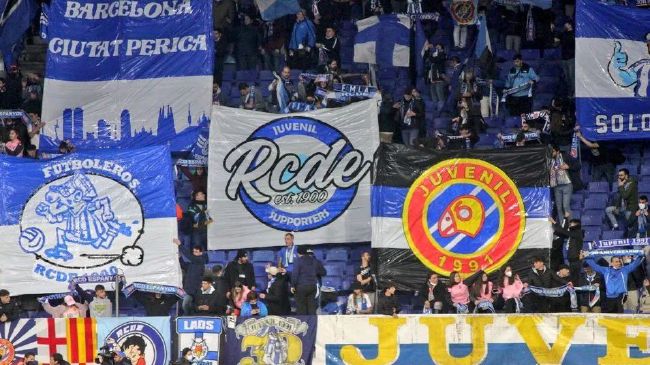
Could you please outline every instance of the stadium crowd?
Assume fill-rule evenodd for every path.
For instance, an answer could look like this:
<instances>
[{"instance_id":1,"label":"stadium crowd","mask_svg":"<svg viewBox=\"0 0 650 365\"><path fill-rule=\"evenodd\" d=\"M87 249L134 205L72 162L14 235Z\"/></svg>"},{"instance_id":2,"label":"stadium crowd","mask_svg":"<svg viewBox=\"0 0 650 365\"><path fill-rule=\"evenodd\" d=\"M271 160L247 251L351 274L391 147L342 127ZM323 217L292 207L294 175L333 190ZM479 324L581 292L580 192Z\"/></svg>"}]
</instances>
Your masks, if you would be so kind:
<instances>
[{"instance_id":1,"label":"stadium crowd","mask_svg":"<svg viewBox=\"0 0 650 365\"><path fill-rule=\"evenodd\" d=\"M574 55L573 2L565 1L548 10L528 7L496 4L481 0L479 12L486 14L495 50L486 56L472 57L471 41L476 35L475 27L453 26L442 1L422 1L422 12L442 14L440 20L423 22L428 40L421 70L411 70L412 79L405 70L379 69L375 76L351 61L352 32L346 24L365 15L406 11L410 1L320 0L316 6L302 0L304 11L269 22L263 22L253 1L215 0L213 9L215 54L213 104L280 113L336 107L355 101L331 97L334 82L377 87L383 97L379 117L381 141L441 150L472 148L522 148L539 143L550 146L550 179L555 205L555 218L551 219L555 233L551 261L536 257L527 271L515 272L507 265L491 276L482 271L464 279L455 271L446 279L432 272L417 293L397 292L395 284L376 282L376 260L369 249L361 253L346 290L319 285L329 272L311 247L294 243L293 233L284 235L285 244L265 266L266 279L261 282L246 250L239 250L226 265L210 265L206 230L212 220L206 204L207 169L178 168L192 187L191 202L179 211L179 240L175 240L184 272L182 310L184 314L255 316L324 313L329 302L336 301L338 290L348 295L344 304L335 306L334 313L395 315L402 312L404 296L415 303L410 310L421 313L514 312L637 312L643 309L650 285L644 255L595 260L582 251L584 242L604 238L647 238L648 204L647 191L650 172L641 165L642 156L649 157L650 150L589 141L581 134L573 102ZM3 118L0 137L4 153L15 157L37 158L34 140L44 122L40 120L43 86L42 75L22 73L16 62L0 80L0 109L23 109L30 120ZM54 317L112 316L114 303L104 286L98 284L91 293L76 286L76 295L43 302L42 309ZM0 323L38 314L41 306L33 295L14 299L7 290L0 290ZM179 299L171 295L137 293L136 298L149 316L167 315ZM563 295L552 296L529 288L592 288L584 291L565 290ZM71 153L75 146L64 141L59 152ZM505 111L497 112L500 96L505 94ZM574 153L583 144L583 158Z\"/></svg>"}]
</instances>

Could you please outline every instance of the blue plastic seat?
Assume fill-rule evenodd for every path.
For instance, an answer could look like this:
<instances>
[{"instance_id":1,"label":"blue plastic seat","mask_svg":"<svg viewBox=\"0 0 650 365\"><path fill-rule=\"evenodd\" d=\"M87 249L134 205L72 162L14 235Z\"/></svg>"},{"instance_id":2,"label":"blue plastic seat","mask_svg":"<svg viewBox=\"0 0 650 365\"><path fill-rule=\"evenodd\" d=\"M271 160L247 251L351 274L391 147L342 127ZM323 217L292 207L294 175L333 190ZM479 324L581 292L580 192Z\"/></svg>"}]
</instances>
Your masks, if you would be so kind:
<instances>
[{"instance_id":1,"label":"blue plastic seat","mask_svg":"<svg viewBox=\"0 0 650 365\"><path fill-rule=\"evenodd\" d=\"M342 288L342 279L338 276L327 276L322 279L322 286L331 287L336 289L337 290L341 290Z\"/></svg>"},{"instance_id":2,"label":"blue plastic seat","mask_svg":"<svg viewBox=\"0 0 650 365\"><path fill-rule=\"evenodd\" d=\"M624 232L619 230L618 231L614 231L608 230L610 231L606 231L602 232L602 239L605 240L621 239L624 238Z\"/></svg>"},{"instance_id":3,"label":"blue plastic seat","mask_svg":"<svg viewBox=\"0 0 650 365\"><path fill-rule=\"evenodd\" d=\"M327 251L326 256L326 261L330 262L337 261L344 261L344 262L348 261L349 257L348 251L346 249L342 248L334 248Z\"/></svg>"},{"instance_id":4,"label":"blue plastic seat","mask_svg":"<svg viewBox=\"0 0 650 365\"><path fill-rule=\"evenodd\" d=\"M226 261L226 253L222 250L210 250L212 251L207 251L208 259L209 262L214 263L221 263Z\"/></svg>"},{"instance_id":5,"label":"blue plastic seat","mask_svg":"<svg viewBox=\"0 0 650 365\"><path fill-rule=\"evenodd\" d=\"M275 260L276 256L274 251L270 250L257 250L259 251L254 251L252 255L252 262L256 262L273 263Z\"/></svg>"},{"instance_id":6,"label":"blue plastic seat","mask_svg":"<svg viewBox=\"0 0 650 365\"><path fill-rule=\"evenodd\" d=\"M607 193L611 190L609 190L609 186L607 182L599 181L597 182L590 182L588 186L588 190L590 193Z\"/></svg>"}]
</instances>

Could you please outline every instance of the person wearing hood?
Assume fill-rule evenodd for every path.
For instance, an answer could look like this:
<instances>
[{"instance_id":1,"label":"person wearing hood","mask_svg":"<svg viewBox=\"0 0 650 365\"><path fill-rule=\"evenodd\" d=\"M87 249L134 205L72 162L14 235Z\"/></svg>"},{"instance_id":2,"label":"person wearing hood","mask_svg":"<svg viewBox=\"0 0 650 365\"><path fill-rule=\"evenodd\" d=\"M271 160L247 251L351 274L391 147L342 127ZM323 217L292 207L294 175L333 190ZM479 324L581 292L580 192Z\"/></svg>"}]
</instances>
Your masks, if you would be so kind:
<instances>
[{"instance_id":1,"label":"person wearing hood","mask_svg":"<svg viewBox=\"0 0 650 365\"><path fill-rule=\"evenodd\" d=\"M553 218L549 218L553 226L554 233L564 239L568 240L567 260L569 264L569 268L571 275L571 280L573 283L577 283L579 279L582 266L580 258L580 253L583 247L584 233L581 227L581 221L578 219L570 219L568 223L568 229L560 225Z\"/></svg>"},{"instance_id":2,"label":"person wearing hood","mask_svg":"<svg viewBox=\"0 0 650 365\"><path fill-rule=\"evenodd\" d=\"M254 291L256 288L256 284L253 265L249 261L247 250L239 249L236 256L226 267L224 276L228 285L229 290L233 288L236 282L238 282L245 286L250 290Z\"/></svg>"},{"instance_id":3,"label":"person wearing hood","mask_svg":"<svg viewBox=\"0 0 650 365\"><path fill-rule=\"evenodd\" d=\"M273 266L270 266L265 269L269 279L266 293L260 293L259 298L265 300L269 315L289 315L291 312L289 297L290 297L288 274Z\"/></svg>"},{"instance_id":4,"label":"person wearing hood","mask_svg":"<svg viewBox=\"0 0 650 365\"><path fill-rule=\"evenodd\" d=\"M51 306L48 300L43 305L43 309L54 318L84 318L87 316L88 306L87 304L77 303L71 295L65 296L63 301L64 303L57 306Z\"/></svg>"},{"instance_id":5,"label":"person wearing hood","mask_svg":"<svg viewBox=\"0 0 650 365\"><path fill-rule=\"evenodd\" d=\"M201 190L196 190L192 195L192 201L188 207L186 213L191 221L192 226L191 233L191 247L200 246L204 251L207 247L207 226L214 221L213 220L208 211L205 191Z\"/></svg>"},{"instance_id":6,"label":"person wearing hood","mask_svg":"<svg viewBox=\"0 0 650 365\"><path fill-rule=\"evenodd\" d=\"M77 283L75 286L75 290L83 301L88 304L90 311L90 317L112 317L112 303L108 297L104 286L100 284L96 285L94 294L91 294L82 289Z\"/></svg>"},{"instance_id":7,"label":"person wearing hood","mask_svg":"<svg viewBox=\"0 0 650 365\"><path fill-rule=\"evenodd\" d=\"M317 288L320 278L324 277L327 273L321 262L312 255L308 254L308 248L304 246L298 246L298 258L294 263L293 272L291 276L291 292L295 295L296 305L296 314L301 315L316 315L317 303L316 297L317 293Z\"/></svg>"}]
</instances>

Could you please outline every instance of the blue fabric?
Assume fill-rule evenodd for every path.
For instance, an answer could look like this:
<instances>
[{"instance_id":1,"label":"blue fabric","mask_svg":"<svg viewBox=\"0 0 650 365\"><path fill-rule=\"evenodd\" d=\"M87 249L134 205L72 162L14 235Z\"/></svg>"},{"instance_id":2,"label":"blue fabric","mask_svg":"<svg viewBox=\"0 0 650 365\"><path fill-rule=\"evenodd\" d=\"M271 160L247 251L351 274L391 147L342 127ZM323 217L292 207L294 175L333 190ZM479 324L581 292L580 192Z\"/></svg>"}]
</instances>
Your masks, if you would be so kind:
<instances>
[{"instance_id":1,"label":"blue fabric","mask_svg":"<svg viewBox=\"0 0 650 365\"><path fill-rule=\"evenodd\" d=\"M514 67L510 71L507 77L506 82L506 88L512 88L527 84L531 81L539 81L539 78L532 67L529 66L527 70L523 67L518 69ZM527 88L511 94L516 97L529 96L529 89Z\"/></svg>"},{"instance_id":2,"label":"blue fabric","mask_svg":"<svg viewBox=\"0 0 650 365\"><path fill-rule=\"evenodd\" d=\"M301 43L306 47L314 47L316 42L315 28L313 23L309 19L305 19L305 20L301 22L297 22L294 26L291 37L289 45L289 49L294 50L298 50Z\"/></svg>"},{"instance_id":3,"label":"blue fabric","mask_svg":"<svg viewBox=\"0 0 650 365\"><path fill-rule=\"evenodd\" d=\"M5 9L9 0L0 0L0 9L10 13L6 19L2 19L0 26L0 50L3 54L5 66L6 67L14 63L21 50L23 36L25 32L29 27L31 20L35 15L38 9L38 3L34 0L17 0L10 9ZM0 13L1 18L4 13Z\"/></svg>"},{"instance_id":4,"label":"blue fabric","mask_svg":"<svg viewBox=\"0 0 650 365\"><path fill-rule=\"evenodd\" d=\"M297 0L256 0L258 7L263 10L261 12L261 16L264 21L271 21L286 15L290 14L294 14L300 11L300 6Z\"/></svg>"},{"instance_id":5,"label":"blue fabric","mask_svg":"<svg viewBox=\"0 0 650 365\"><path fill-rule=\"evenodd\" d=\"M293 253L291 256L287 255L288 248L285 246L281 248L278 255L281 260L282 266L285 267L288 272L292 272L294 263L296 262L298 257L297 252L297 248L294 244L293 249ZM287 259L288 257L292 257L293 259L291 263L289 263Z\"/></svg>"},{"instance_id":6,"label":"blue fabric","mask_svg":"<svg viewBox=\"0 0 650 365\"><path fill-rule=\"evenodd\" d=\"M384 66L399 66L394 63L394 50L396 45L407 47L410 45L410 29L400 22L396 15L383 15L378 18L380 22L358 32L355 37L355 46L362 43L375 42L376 64Z\"/></svg>"},{"instance_id":7,"label":"blue fabric","mask_svg":"<svg viewBox=\"0 0 650 365\"><path fill-rule=\"evenodd\" d=\"M638 256L629 264L615 270L613 267L606 267L598 265L593 258L586 258L585 261L591 266L593 270L601 274L605 280L606 294L606 298L615 298L622 294L627 294L627 285L628 275L640 265L644 258L643 256Z\"/></svg>"},{"instance_id":8,"label":"blue fabric","mask_svg":"<svg viewBox=\"0 0 650 365\"><path fill-rule=\"evenodd\" d=\"M485 15L480 15L478 19L478 25L479 31L476 43L474 55L478 58L481 57L482 53L486 50L488 37L489 37L487 25L487 20Z\"/></svg>"},{"instance_id":9,"label":"blue fabric","mask_svg":"<svg viewBox=\"0 0 650 365\"><path fill-rule=\"evenodd\" d=\"M254 315L251 313L252 309L252 308L251 304L247 301L242 304L241 311L241 317L251 317ZM268 310L265 304L262 302L258 300L257 302L257 306L260 311L258 315L255 316L259 317L264 317L268 315Z\"/></svg>"}]
</instances>

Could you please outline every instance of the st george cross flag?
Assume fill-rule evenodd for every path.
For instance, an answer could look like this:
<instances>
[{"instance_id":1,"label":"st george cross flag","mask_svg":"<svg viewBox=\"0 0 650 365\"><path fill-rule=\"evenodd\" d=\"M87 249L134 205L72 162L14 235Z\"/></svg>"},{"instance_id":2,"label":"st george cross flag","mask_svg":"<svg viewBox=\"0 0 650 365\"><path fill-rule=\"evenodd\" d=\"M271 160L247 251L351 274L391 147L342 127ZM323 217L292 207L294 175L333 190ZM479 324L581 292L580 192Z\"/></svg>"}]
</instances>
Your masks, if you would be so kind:
<instances>
[{"instance_id":1,"label":"st george cross flag","mask_svg":"<svg viewBox=\"0 0 650 365\"><path fill-rule=\"evenodd\" d=\"M650 14L647 10L621 6L608 5L590 0L578 0L576 9L575 90L577 115L582 131L586 138L593 140L650 139L650 69L650 26Z\"/></svg>"},{"instance_id":2,"label":"st george cross flag","mask_svg":"<svg viewBox=\"0 0 650 365\"><path fill-rule=\"evenodd\" d=\"M37 356L36 360L41 364L48 364L51 356L55 353L61 353L66 360L71 364L87 365L94 363L94 359L98 349L96 335L96 322L94 318L49 318L36 320L37 346Z\"/></svg>"},{"instance_id":3,"label":"st george cross flag","mask_svg":"<svg viewBox=\"0 0 650 365\"><path fill-rule=\"evenodd\" d=\"M297 0L255 0L255 2L258 7L260 11L261 16L264 21L272 21L283 16L290 14L294 14L300 11L300 6Z\"/></svg>"},{"instance_id":4,"label":"st george cross flag","mask_svg":"<svg viewBox=\"0 0 650 365\"><path fill-rule=\"evenodd\" d=\"M411 22L410 18L404 14L392 15L373 16L356 22L358 32L355 37L354 52L354 62L376 64L383 66L409 67L410 55L410 46L409 48Z\"/></svg>"}]
</instances>

